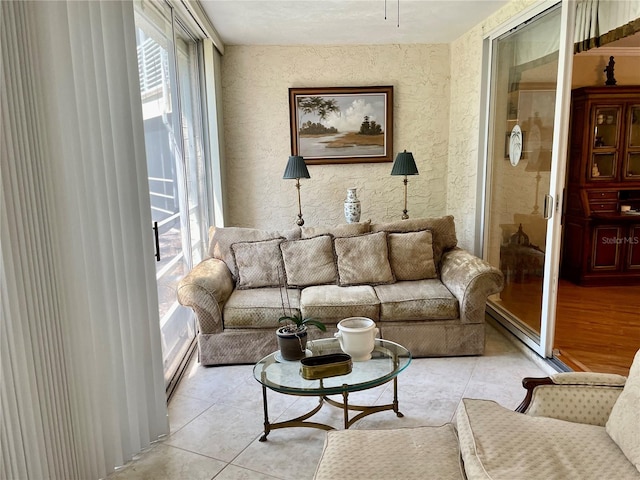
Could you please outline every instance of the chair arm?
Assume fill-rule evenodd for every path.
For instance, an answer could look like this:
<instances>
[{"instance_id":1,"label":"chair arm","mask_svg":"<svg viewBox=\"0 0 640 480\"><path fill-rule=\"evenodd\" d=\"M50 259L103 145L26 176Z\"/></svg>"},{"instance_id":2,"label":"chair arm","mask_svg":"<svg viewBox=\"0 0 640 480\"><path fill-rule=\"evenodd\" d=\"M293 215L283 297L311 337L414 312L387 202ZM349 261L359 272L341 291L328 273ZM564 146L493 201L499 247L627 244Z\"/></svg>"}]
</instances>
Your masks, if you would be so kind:
<instances>
[{"instance_id":1,"label":"chair arm","mask_svg":"<svg viewBox=\"0 0 640 480\"><path fill-rule=\"evenodd\" d=\"M622 390L627 378L621 375L586 372L568 372L541 378L534 378L528 377L523 380L523 387L528 391L525 398L516 411L535 416L550 417L573 422L604 426L609 416L614 404Z\"/></svg>"},{"instance_id":2,"label":"chair arm","mask_svg":"<svg viewBox=\"0 0 640 480\"><path fill-rule=\"evenodd\" d=\"M443 254L441 266L441 281L459 301L461 323L484 323L486 304L488 296L502 291L504 284L504 278L501 271L478 257L460 248L455 248Z\"/></svg>"},{"instance_id":3,"label":"chair arm","mask_svg":"<svg viewBox=\"0 0 640 480\"><path fill-rule=\"evenodd\" d=\"M195 311L199 326L200 333L209 334L222 332L223 328L222 310L234 287L231 272L223 261L215 258L210 258L202 261L187 274L178 284L177 297L180 304L191 308Z\"/></svg>"}]
</instances>

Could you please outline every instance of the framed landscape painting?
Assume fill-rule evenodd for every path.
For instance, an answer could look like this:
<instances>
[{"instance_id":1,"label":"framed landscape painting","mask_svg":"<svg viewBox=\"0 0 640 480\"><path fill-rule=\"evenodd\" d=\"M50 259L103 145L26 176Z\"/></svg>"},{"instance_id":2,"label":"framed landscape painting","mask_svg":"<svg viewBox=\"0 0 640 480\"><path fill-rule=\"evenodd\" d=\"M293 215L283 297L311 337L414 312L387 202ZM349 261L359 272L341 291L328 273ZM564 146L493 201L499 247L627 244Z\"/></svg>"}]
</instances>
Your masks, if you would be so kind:
<instances>
[{"instance_id":1,"label":"framed landscape painting","mask_svg":"<svg viewBox=\"0 0 640 480\"><path fill-rule=\"evenodd\" d=\"M389 86L368 87L289 88L289 99L292 155L302 156L307 164L333 164L348 163L389 162L393 161L393 87Z\"/></svg>"}]
</instances>

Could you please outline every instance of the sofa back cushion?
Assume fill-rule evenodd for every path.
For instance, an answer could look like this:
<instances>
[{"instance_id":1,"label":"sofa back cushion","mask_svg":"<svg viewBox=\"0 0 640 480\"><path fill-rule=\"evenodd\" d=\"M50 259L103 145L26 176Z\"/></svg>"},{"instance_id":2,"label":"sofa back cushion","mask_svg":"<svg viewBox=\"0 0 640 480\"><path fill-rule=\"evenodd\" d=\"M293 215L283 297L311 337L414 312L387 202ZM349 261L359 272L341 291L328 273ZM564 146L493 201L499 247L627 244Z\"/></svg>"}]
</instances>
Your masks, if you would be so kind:
<instances>
[{"instance_id":1,"label":"sofa back cushion","mask_svg":"<svg viewBox=\"0 0 640 480\"><path fill-rule=\"evenodd\" d=\"M430 218L410 219L387 223L371 224L371 232L375 232L384 231L390 233L412 232L429 229L432 233L433 241L434 261L437 267L439 266L443 252L453 248L457 245L454 216L444 216L442 217Z\"/></svg>"},{"instance_id":2,"label":"sofa back cushion","mask_svg":"<svg viewBox=\"0 0 640 480\"><path fill-rule=\"evenodd\" d=\"M301 238L310 238L322 235L329 234L335 237L342 237L360 235L369 232L371 223L372 221L368 220L364 222L347 224L343 224L331 226L301 227Z\"/></svg>"},{"instance_id":3,"label":"sofa back cushion","mask_svg":"<svg viewBox=\"0 0 640 480\"><path fill-rule=\"evenodd\" d=\"M397 281L406 281L436 278L437 274L434 259L432 241L432 234L430 230L424 230L419 232L393 233L388 234L388 238L390 261L391 267Z\"/></svg>"},{"instance_id":4,"label":"sofa back cushion","mask_svg":"<svg viewBox=\"0 0 640 480\"><path fill-rule=\"evenodd\" d=\"M606 425L606 430L609 435L618 446L633 465L640 471L640 349L636 354L630 370L629 375L622 392L615 403Z\"/></svg>"},{"instance_id":5,"label":"sofa back cushion","mask_svg":"<svg viewBox=\"0 0 640 480\"><path fill-rule=\"evenodd\" d=\"M284 269L280 247L280 243L285 239L281 237L275 239L252 242L241 242L232 244L231 247L237 268L237 277L236 288L240 290L252 288L271 287L277 287L284 284Z\"/></svg>"},{"instance_id":6,"label":"sofa back cushion","mask_svg":"<svg viewBox=\"0 0 640 480\"><path fill-rule=\"evenodd\" d=\"M350 237L335 238L334 242L337 259L339 282L340 286L361 285L377 285L391 283L395 281L389 261L387 238L386 232L379 232L374 234L368 234Z\"/></svg>"},{"instance_id":7,"label":"sofa back cushion","mask_svg":"<svg viewBox=\"0 0 640 480\"><path fill-rule=\"evenodd\" d=\"M234 280L237 280L237 269L231 246L232 244L242 242L250 242L268 240L283 237L288 240L300 239L300 227L281 231L268 231L256 229L239 227L210 227L209 232L209 247L208 252L211 257L219 259L225 262L231 273Z\"/></svg>"},{"instance_id":8,"label":"sofa back cushion","mask_svg":"<svg viewBox=\"0 0 640 480\"><path fill-rule=\"evenodd\" d=\"M280 244L286 276L287 286L301 288L314 285L335 284L337 280L337 269L332 237L328 235L322 235L317 237L283 242Z\"/></svg>"}]
</instances>

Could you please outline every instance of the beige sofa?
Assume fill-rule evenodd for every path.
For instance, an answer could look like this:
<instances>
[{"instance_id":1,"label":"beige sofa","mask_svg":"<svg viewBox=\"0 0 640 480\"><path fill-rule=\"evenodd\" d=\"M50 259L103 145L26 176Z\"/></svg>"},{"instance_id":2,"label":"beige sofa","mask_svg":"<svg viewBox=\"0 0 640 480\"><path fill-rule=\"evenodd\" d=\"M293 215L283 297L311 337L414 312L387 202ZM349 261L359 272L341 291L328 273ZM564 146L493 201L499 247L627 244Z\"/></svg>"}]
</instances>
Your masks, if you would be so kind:
<instances>
[{"instance_id":1,"label":"beige sofa","mask_svg":"<svg viewBox=\"0 0 640 480\"><path fill-rule=\"evenodd\" d=\"M319 319L328 325L327 335L333 335L337 321L352 316L366 316L376 321L381 337L403 344L416 356L476 355L484 352L484 317L487 297L503 289L503 273L482 260L456 246L457 241L453 216L376 224L367 222L326 227L305 227L275 232L235 227L210 229L209 256L178 283L178 302L195 310L199 326L198 343L200 362L205 365L254 362L277 349L275 331L284 309ZM309 332L318 337L320 332Z\"/></svg>"},{"instance_id":2,"label":"beige sofa","mask_svg":"<svg viewBox=\"0 0 640 480\"><path fill-rule=\"evenodd\" d=\"M520 480L623 480L640 479L640 351L636 354L628 379L618 375L591 373L561 373L545 379L524 379L523 384L528 390L527 398L515 413L491 401L463 399L458 409L455 425L387 430L348 430L328 432L324 450L314 480L342 478L346 480L401 478L405 480L421 479Z\"/></svg>"}]
</instances>

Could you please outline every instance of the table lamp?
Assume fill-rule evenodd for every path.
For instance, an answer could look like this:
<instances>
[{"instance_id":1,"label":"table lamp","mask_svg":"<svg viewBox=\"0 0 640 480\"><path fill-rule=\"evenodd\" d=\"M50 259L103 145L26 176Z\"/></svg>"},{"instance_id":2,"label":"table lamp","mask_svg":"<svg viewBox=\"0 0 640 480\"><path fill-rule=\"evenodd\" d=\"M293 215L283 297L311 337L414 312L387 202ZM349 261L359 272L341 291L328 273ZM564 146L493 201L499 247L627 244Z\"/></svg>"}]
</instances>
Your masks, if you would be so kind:
<instances>
[{"instance_id":1,"label":"table lamp","mask_svg":"<svg viewBox=\"0 0 640 480\"><path fill-rule=\"evenodd\" d=\"M290 156L282 179L296 179L296 186L298 193L298 202L299 210L298 217L296 224L300 226L304 226L304 221L302 217L300 191L300 178L310 178L309 172L302 156Z\"/></svg>"},{"instance_id":2,"label":"table lamp","mask_svg":"<svg viewBox=\"0 0 640 480\"><path fill-rule=\"evenodd\" d=\"M402 218L403 220L409 218L407 211L407 186L408 182L407 175L418 175L418 170L414 158L411 152L404 151L398 154L392 167L391 175L404 175L404 208Z\"/></svg>"}]
</instances>

